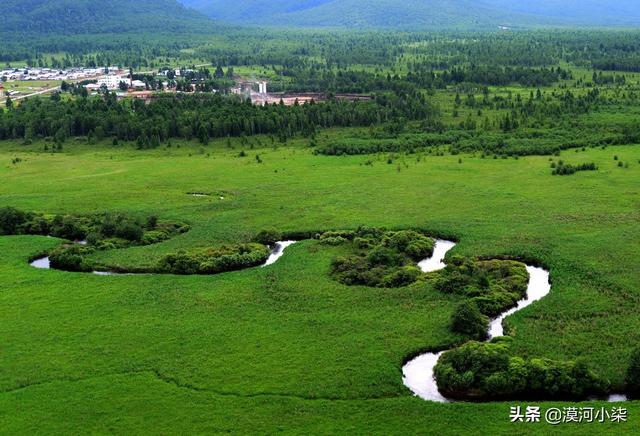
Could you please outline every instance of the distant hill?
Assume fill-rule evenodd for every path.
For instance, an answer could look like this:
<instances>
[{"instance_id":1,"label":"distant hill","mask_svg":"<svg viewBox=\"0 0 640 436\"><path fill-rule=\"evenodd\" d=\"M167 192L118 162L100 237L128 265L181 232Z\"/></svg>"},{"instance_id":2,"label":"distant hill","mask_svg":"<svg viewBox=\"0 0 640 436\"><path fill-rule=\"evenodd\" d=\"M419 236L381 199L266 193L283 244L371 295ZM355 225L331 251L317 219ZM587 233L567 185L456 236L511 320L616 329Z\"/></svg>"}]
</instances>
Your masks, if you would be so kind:
<instances>
[{"instance_id":1,"label":"distant hill","mask_svg":"<svg viewBox=\"0 0 640 436\"><path fill-rule=\"evenodd\" d=\"M427 28L494 27L498 25L531 26L536 25L570 25L631 26L640 24L640 0L446 0L238 0L231 2L227 0L180 0L186 5L201 11L211 17L233 23L256 24L278 26L392 27L415 28Z\"/></svg>"},{"instance_id":2,"label":"distant hill","mask_svg":"<svg viewBox=\"0 0 640 436\"><path fill-rule=\"evenodd\" d=\"M636 0L519 0L481 0L492 7L539 18L551 19L556 23L569 25L574 24L579 24L605 26L635 26L640 24L640 1Z\"/></svg>"},{"instance_id":3,"label":"distant hill","mask_svg":"<svg viewBox=\"0 0 640 436\"><path fill-rule=\"evenodd\" d=\"M118 33L160 31L168 33L202 31L212 28L212 21L201 13L187 8L175 0L8 0L3 0L0 4L2 17L0 27L0 33L13 34L19 33L30 34L53 34Z\"/></svg>"}]
</instances>

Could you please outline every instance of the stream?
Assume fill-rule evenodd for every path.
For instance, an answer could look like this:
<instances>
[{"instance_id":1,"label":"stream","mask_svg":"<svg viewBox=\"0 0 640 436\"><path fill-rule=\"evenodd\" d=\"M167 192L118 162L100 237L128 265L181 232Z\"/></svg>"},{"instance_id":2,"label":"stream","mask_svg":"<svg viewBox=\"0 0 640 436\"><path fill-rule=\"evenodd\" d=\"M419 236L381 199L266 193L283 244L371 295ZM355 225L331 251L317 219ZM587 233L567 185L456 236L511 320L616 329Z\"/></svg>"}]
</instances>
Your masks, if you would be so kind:
<instances>
[{"instance_id":1,"label":"stream","mask_svg":"<svg viewBox=\"0 0 640 436\"><path fill-rule=\"evenodd\" d=\"M416 396L428 401L446 403L454 401L444 397L439 391L434 376L434 369L440 357L445 351L434 353L424 353L407 362L402 368L403 382ZM527 296L518 302L516 306L510 309L491 321L488 332L489 340L504 335L503 323L504 319L548 295L551 289L549 277L549 272L541 268L527 265L526 267L530 277L527 289ZM444 258L449 251L457 245L451 241L437 239L432 257L422 260L418 265L422 271L426 273L440 270L445 268ZM284 255L286 249L298 241L279 241L274 244L270 255L261 268L274 264ZM30 262L31 266L41 269L51 269L49 257L45 256ZM606 399L610 402L616 402L627 401L627 396L622 394L611 394ZM92 271L97 275L129 275L102 271ZM76 243L82 244L87 242L81 241Z\"/></svg>"},{"instance_id":2,"label":"stream","mask_svg":"<svg viewBox=\"0 0 640 436\"><path fill-rule=\"evenodd\" d=\"M434 375L434 369L440 357L445 351L434 353L425 353L416 357L404 365L402 369L403 375L403 383L417 396L428 401L445 403L454 401L445 397L439 392ZM527 296L518 302L516 306L505 312L490 322L488 335L490 340L494 338L504 336L503 323L504 319L548 295L551 289L549 272L544 269L527 265L526 267L530 277L527 289ZM448 251L455 247L455 242L443 240L436 240L433 256L423 261L418 264L423 272L431 272L440 270L446 267L444 259ZM612 394L607 397L607 401L612 402L627 401L627 396L620 394Z\"/></svg>"}]
</instances>

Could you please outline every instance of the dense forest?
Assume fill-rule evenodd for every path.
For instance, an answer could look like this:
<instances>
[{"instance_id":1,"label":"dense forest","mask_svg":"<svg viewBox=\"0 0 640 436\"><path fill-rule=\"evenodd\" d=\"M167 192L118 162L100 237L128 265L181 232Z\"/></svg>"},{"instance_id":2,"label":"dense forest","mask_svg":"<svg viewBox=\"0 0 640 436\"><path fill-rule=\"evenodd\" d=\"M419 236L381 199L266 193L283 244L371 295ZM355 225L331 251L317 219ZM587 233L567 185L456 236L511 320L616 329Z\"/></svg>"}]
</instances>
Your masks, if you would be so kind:
<instances>
[{"instance_id":1,"label":"dense forest","mask_svg":"<svg viewBox=\"0 0 640 436\"><path fill-rule=\"evenodd\" d=\"M71 34L86 34L144 32L184 33L211 30L213 26L213 22L195 11L184 7L174 0L141 0L134 2L115 0L99 2L87 0L4 0L2 4L3 14L3 24L0 30L0 36L8 36L12 34L34 35L53 34L57 36Z\"/></svg>"},{"instance_id":2,"label":"dense forest","mask_svg":"<svg viewBox=\"0 0 640 436\"><path fill-rule=\"evenodd\" d=\"M80 98L62 103L58 98L29 100L6 112L0 112L0 139L23 139L30 142L40 137L52 137L57 144L62 144L67 138L75 136L88 136L96 139L111 138L130 141L135 140L140 148L154 147L171 138L197 139L206 144L210 138L262 134L273 134L284 140L295 134L310 136L319 128L366 126L377 123L402 119L425 119L433 113L422 94L382 95L370 102L350 102L331 101L321 104L310 104L289 106L277 105L256 106L235 96L207 95L160 95L148 105L140 100L117 102L114 94L108 94L103 98Z\"/></svg>"}]
</instances>

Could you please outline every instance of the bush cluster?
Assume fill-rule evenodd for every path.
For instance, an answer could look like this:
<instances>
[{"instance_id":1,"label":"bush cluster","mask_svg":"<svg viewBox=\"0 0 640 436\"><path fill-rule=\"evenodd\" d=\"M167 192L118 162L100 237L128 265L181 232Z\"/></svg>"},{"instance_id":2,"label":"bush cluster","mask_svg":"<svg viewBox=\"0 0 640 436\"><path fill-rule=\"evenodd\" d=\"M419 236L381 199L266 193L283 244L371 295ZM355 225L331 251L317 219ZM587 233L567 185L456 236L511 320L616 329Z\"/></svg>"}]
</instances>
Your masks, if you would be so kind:
<instances>
[{"instance_id":1,"label":"bush cluster","mask_svg":"<svg viewBox=\"0 0 640 436\"><path fill-rule=\"evenodd\" d=\"M559 161L557 165L553 167L552 175L572 175L577 172L586 171L596 171L598 168L595 163L586 163L578 165L565 164L563 161Z\"/></svg>"},{"instance_id":2,"label":"bush cluster","mask_svg":"<svg viewBox=\"0 0 640 436\"><path fill-rule=\"evenodd\" d=\"M444 293L450 293L464 296L474 303L482 314L492 319L511 307L515 306L519 300L525 298L528 285L529 276L525 265L517 261L503 260L485 260L480 261L454 256L445 269L440 272L440 276L435 283L435 288Z\"/></svg>"},{"instance_id":3,"label":"bush cluster","mask_svg":"<svg viewBox=\"0 0 640 436\"><path fill-rule=\"evenodd\" d=\"M52 236L75 241L87 239L91 245L98 245L105 241L117 242L117 245L145 244L159 242L180 233L188 231L189 227L183 223L167 222L159 222L156 216L151 216L144 220L122 213L108 213L85 215L59 215L51 216L30 212L26 212L10 207L0 208L0 235L39 235Z\"/></svg>"},{"instance_id":4,"label":"bush cluster","mask_svg":"<svg viewBox=\"0 0 640 436\"><path fill-rule=\"evenodd\" d=\"M254 241L260 244L271 246L277 242L283 240L283 234L275 229L268 229L262 231L255 236Z\"/></svg>"},{"instance_id":5,"label":"bush cluster","mask_svg":"<svg viewBox=\"0 0 640 436\"><path fill-rule=\"evenodd\" d=\"M108 213L85 215L59 215L51 216L30 212L26 212L10 207L0 208L0 235L35 235L52 236L73 241L86 241L88 245L64 245L53 251L50 255L51 267L58 269L72 271L91 271L91 264L87 258L93 251L127 247L135 245L148 245L160 242L189 230L189 225L177 222L160 222L156 216L150 216L143 220L124 213Z\"/></svg>"},{"instance_id":6,"label":"bush cluster","mask_svg":"<svg viewBox=\"0 0 640 436\"><path fill-rule=\"evenodd\" d=\"M337 258L331 264L331 274L340 282L347 285L361 285L375 287L402 287L416 282L423 274L415 265L419 261L432 255L434 246L434 240L414 230L392 231L385 231L381 229L362 228L352 232L328 232L320 236L320 240L327 244L336 245L349 242L356 253L350 256Z\"/></svg>"},{"instance_id":7,"label":"bush cluster","mask_svg":"<svg viewBox=\"0 0 640 436\"><path fill-rule=\"evenodd\" d=\"M75 244L73 245L64 245L53 251L49 256L50 264L51 268L65 271L78 272L89 272L93 270L93 267L87 256L95 251L93 247Z\"/></svg>"},{"instance_id":8,"label":"bush cluster","mask_svg":"<svg viewBox=\"0 0 640 436\"><path fill-rule=\"evenodd\" d=\"M51 225L50 221L37 214L23 211L10 207L0 208L0 235L40 234L46 235L50 232Z\"/></svg>"},{"instance_id":9,"label":"bush cluster","mask_svg":"<svg viewBox=\"0 0 640 436\"><path fill-rule=\"evenodd\" d=\"M600 378L582 362L560 361L545 359L528 359L509 355L509 345L511 338L506 337L496 339L489 343L469 342L442 355L435 368L435 376L440 392L449 398L465 400L494 400L517 399L572 400L583 399L593 395L602 395L608 388L608 382Z\"/></svg>"},{"instance_id":10,"label":"bush cluster","mask_svg":"<svg viewBox=\"0 0 640 436\"><path fill-rule=\"evenodd\" d=\"M161 259L158 264L156 270L160 273L167 273L183 275L202 274L213 274L243 269L257 266L264 263L270 255L270 251L266 245L255 243L230 246L223 246L216 248L188 252L182 251L174 254L170 254Z\"/></svg>"}]
</instances>

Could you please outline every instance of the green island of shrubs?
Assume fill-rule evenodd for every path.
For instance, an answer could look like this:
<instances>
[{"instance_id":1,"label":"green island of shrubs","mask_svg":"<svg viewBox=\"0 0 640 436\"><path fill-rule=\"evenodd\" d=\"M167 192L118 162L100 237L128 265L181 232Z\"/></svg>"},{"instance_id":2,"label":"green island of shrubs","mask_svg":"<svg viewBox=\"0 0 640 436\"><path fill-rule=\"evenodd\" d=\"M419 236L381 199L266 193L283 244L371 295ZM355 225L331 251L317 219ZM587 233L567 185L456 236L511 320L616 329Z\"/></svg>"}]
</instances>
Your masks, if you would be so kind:
<instances>
[{"instance_id":1,"label":"green island of shrubs","mask_svg":"<svg viewBox=\"0 0 640 436\"><path fill-rule=\"evenodd\" d=\"M39 213L22 211L11 207L0 208L0 235L34 235L51 236L77 242L73 244L64 244L49 253L51 267L56 269L79 272L91 271L97 267L87 257L95 251L155 244L164 241L189 230L189 226L183 223L170 221L159 221L157 217L152 215L143 219L122 213L99 213L83 215L47 215Z\"/></svg>"},{"instance_id":2,"label":"green island of shrubs","mask_svg":"<svg viewBox=\"0 0 640 436\"><path fill-rule=\"evenodd\" d=\"M355 231L327 232L319 236L321 243L330 245L351 244L355 254L345 257L339 257L332 262L331 269L332 276L341 283L348 285L360 285L372 287L400 287L409 285L415 282L424 275L416 265L420 261L432 255L434 247L434 240L419 232L412 230L392 231L370 228L361 228Z\"/></svg>"},{"instance_id":3,"label":"green island of shrubs","mask_svg":"<svg viewBox=\"0 0 640 436\"><path fill-rule=\"evenodd\" d=\"M435 368L435 376L440 392L448 398L474 401L527 399L552 400L574 400L603 395L609 389L609 383L595 374L587 365L580 361L560 361L536 358L527 359L509 354L510 337L502 337L486 343L472 341L444 353L440 358Z\"/></svg>"},{"instance_id":4,"label":"green island of shrubs","mask_svg":"<svg viewBox=\"0 0 640 436\"><path fill-rule=\"evenodd\" d=\"M74 242L61 245L48 253L51 268L73 272L87 272L98 270L125 273L213 274L258 266L268 259L271 250L267 247L282 238L282 234L275 231L262 231L256 238L255 242L242 244L226 245L213 248L185 251L166 255L152 268L115 268L105 265L101 265L91 260L90 255L97 251L149 245L164 241L189 230L189 226L181 222L161 221L155 216L149 216L144 219L121 213L100 213L84 215L48 215L32 212L26 212L10 207L0 208L0 235L39 235L56 237Z\"/></svg>"},{"instance_id":5,"label":"green island of shrubs","mask_svg":"<svg viewBox=\"0 0 640 436\"><path fill-rule=\"evenodd\" d=\"M247 243L249 244L228 245L200 250L186 251L168 255L162 258L158 264L156 272L185 275L198 274L214 274L248 268L258 266L262 264L268 259L270 252L268 247L259 243Z\"/></svg>"},{"instance_id":6,"label":"green island of shrubs","mask_svg":"<svg viewBox=\"0 0 640 436\"><path fill-rule=\"evenodd\" d=\"M481 340L486 339L490 319L496 317L505 311L516 305L518 301L526 297L529 277L526 267L523 263L510 260L475 260L453 255L446 268L439 272L439 276L435 283L435 288L441 292L455 294L466 297L464 301L458 305L452 316L451 328L454 332L462 334L471 339Z\"/></svg>"}]
</instances>

